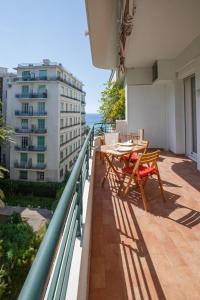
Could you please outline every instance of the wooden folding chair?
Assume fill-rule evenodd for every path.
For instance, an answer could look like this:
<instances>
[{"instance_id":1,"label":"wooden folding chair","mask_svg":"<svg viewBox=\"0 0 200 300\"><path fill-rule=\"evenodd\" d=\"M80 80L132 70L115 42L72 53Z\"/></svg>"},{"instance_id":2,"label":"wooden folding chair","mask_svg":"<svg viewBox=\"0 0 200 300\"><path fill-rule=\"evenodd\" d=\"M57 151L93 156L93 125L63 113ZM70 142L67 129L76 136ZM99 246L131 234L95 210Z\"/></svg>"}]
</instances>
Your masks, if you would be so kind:
<instances>
[{"instance_id":1,"label":"wooden folding chair","mask_svg":"<svg viewBox=\"0 0 200 300\"><path fill-rule=\"evenodd\" d=\"M124 161L126 167L127 165L128 167L129 163L131 163L135 164L137 162L138 158L138 155L140 154L133 152L135 153L130 154L132 155L128 154L124 155L121 157L121 161ZM138 145L144 146L144 150L141 152L139 153L144 154L146 153L148 148L149 142L145 140L140 140L138 143Z\"/></svg>"},{"instance_id":2,"label":"wooden folding chair","mask_svg":"<svg viewBox=\"0 0 200 300\"><path fill-rule=\"evenodd\" d=\"M134 166L127 166L122 169L123 175L128 176L129 178L128 183L124 191L124 195L125 195L129 192L128 191L133 180L138 187L139 187L144 207L145 210L148 210L148 205L146 197L144 191L144 186L146 182L150 176L155 175L157 176L163 201L165 201L164 190L163 192L162 182L160 177L159 170L157 165L157 161L159 157L160 153L160 150L158 150L153 152L144 154L139 154L138 157L137 161Z\"/></svg>"}]
</instances>

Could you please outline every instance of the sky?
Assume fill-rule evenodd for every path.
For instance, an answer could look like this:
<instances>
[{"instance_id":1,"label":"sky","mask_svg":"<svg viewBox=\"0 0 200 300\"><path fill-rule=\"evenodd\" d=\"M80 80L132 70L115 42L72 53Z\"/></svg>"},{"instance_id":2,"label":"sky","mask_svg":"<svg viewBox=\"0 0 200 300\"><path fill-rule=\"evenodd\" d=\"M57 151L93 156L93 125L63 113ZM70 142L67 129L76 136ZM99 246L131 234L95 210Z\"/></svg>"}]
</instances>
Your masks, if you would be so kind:
<instances>
[{"instance_id":1,"label":"sky","mask_svg":"<svg viewBox=\"0 0 200 300\"><path fill-rule=\"evenodd\" d=\"M84 0L13 0L5 1L1 0L0 35L0 67L7 67L10 71L20 63L33 63L42 62L42 59L47 58L52 61L60 63L85 84L84 89L86 92L86 113L96 113L98 109L100 96L104 86L103 84L109 79L110 74L110 70L103 70L95 68L92 64L91 53L89 41L89 37L84 34L88 31Z\"/></svg>"}]
</instances>

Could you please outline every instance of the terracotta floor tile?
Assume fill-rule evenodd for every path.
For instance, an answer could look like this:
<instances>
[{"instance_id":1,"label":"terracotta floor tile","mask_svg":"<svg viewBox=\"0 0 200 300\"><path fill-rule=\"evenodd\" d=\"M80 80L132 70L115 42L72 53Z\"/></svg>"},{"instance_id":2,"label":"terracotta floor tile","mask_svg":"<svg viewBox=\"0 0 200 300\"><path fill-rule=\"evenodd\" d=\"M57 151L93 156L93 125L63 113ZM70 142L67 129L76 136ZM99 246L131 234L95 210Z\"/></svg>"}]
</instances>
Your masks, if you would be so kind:
<instances>
[{"instance_id":1,"label":"terracotta floor tile","mask_svg":"<svg viewBox=\"0 0 200 300\"><path fill-rule=\"evenodd\" d=\"M200 192L200 173L196 171L196 164L185 157L178 157L166 152L161 155L159 166L165 194L167 202L163 204L157 182L154 178L149 181L144 189L149 202L149 212L145 212L143 208L140 195L135 187L131 188L130 192L126 197L122 197L118 192L119 185L116 181L115 175L111 174L105 184L104 188L101 187L101 180L105 173L105 166L97 156L94 183L93 211L91 250L91 261L89 287L89 300L130 300L134 299L143 300L150 299L169 300L200 299Z\"/></svg>"}]
</instances>

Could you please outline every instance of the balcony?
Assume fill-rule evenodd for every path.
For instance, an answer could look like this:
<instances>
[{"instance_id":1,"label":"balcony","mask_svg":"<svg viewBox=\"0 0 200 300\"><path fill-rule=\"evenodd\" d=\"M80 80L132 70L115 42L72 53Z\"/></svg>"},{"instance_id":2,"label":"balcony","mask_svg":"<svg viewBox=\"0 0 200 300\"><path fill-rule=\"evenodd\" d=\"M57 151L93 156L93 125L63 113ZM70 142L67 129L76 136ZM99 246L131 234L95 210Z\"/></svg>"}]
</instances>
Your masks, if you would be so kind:
<instances>
[{"instance_id":1,"label":"balcony","mask_svg":"<svg viewBox=\"0 0 200 300\"><path fill-rule=\"evenodd\" d=\"M79 91L84 93L84 91L80 88L70 82L59 76L44 76L40 77L38 76L28 76L26 77L18 77L14 78L14 81L17 82L24 82L41 81L60 81L75 89L77 89Z\"/></svg>"},{"instance_id":2,"label":"balcony","mask_svg":"<svg viewBox=\"0 0 200 300\"><path fill-rule=\"evenodd\" d=\"M23 94L18 93L16 94L16 98L23 99L46 99L47 97L47 91L43 92L31 93L25 94L21 93Z\"/></svg>"},{"instance_id":3,"label":"balcony","mask_svg":"<svg viewBox=\"0 0 200 300\"><path fill-rule=\"evenodd\" d=\"M64 295L68 295L70 299L77 299L69 296L73 291L76 295L80 293L85 294L88 289L88 300L106 299L198 299L199 295L200 265L199 256L200 240L199 236L200 222L200 206L199 202L200 180L200 175L196 168L196 164L184 156L176 156L168 152L163 152L158 163L164 188L166 203L162 203L157 181L151 178L144 188L149 201L149 212L144 211L140 195L134 187L125 198L118 193L119 183L114 173L110 174L103 189L100 185L106 170L105 163L100 158L98 152L92 153L91 149L93 137L93 129L91 129L81 150L49 227L20 296L20 300L31 299L38 299L42 292L47 297L54 293L55 299L59 299L58 290ZM73 279L75 272L78 261L80 265L77 281ZM80 263L78 248L81 249L82 260ZM102 126L102 128L112 128L110 126ZM44 285L49 278L48 286ZM83 233L80 219L84 227ZM92 159L87 160L93 154ZM80 236L82 243L80 248ZM82 197L84 193L84 202Z\"/></svg>"},{"instance_id":4,"label":"balcony","mask_svg":"<svg viewBox=\"0 0 200 300\"><path fill-rule=\"evenodd\" d=\"M21 162L15 161L14 164L14 168L20 169L33 170L45 170L46 168L46 164L44 163L37 164L33 164L30 162Z\"/></svg>"},{"instance_id":5,"label":"balcony","mask_svg":"<svg viewBox=\"0 0 200 300\"><path fill-rule=\"evenodd\" d=\"M80 125L80 123L75 123L77 124L73 124L60 127L60 131L61 130L68 128L73 127Z\"/></svg>"},{"instance_id":6,"label":"balcony","mask_svg":"<svg viewBox=\"0 0 200 300\"><path fill-rule=\"evenodd\" d=\"M16 110L15 113L16 116L24 117L25 116L30 117L47 116L47 112L40 112L36 111L38 112L30 111L24 111Z\"/></svg>"},{"instance_id":7,"label":"balcony","mask_svg":"<svg viewBox=\"0 0 200 300\"><path fill-rule=\"evenodd\" d=\"M82 111L81 114L86 114L86 112L84 111Z\"/></svg>"},{"instance_id":8,"label":"balcony","mask_svg":"<svg viewBox=\"0 0 200 300\"><path fill-rule=\"evenodd\" d=\"M15 128L15 133L22 134L26 133L39 134L45 134L47 133L47 129L43 128L25 128L27 129L21 128Z\"/></svg>"},{"instance_id":9,"label":"balcony","mask_svg":"<svg viewBox=\"0 0 200 300\"><path fill-rule=\"evenodd\" d=\"M80 111L75 111L65 110L61 110L60 113L80 113Z\"/></svg>"},{"instance_id":10,"label":"balcony","mask_svg":"<svg viewBox=\"0 0 200 300\"><path fill-rule=\"evenodd\" d=\"M83 121L82 120L81 125L85 125L86 123L87 122Z\"/></svg>"},{"instance_id":11,"label":"balcony","mask_svg":"<svg viewBox=\"0 0 200 300\"><path fill-rule=\"evenodd\" d=\"M30 145L26 147L25 147L21 145L16 145L15 147L15 151L23 151L27 152L28 151L33 152L31 151L36 152L45 152L47 150L47 146L36 146Z\"/></svg>"}]
</instances>

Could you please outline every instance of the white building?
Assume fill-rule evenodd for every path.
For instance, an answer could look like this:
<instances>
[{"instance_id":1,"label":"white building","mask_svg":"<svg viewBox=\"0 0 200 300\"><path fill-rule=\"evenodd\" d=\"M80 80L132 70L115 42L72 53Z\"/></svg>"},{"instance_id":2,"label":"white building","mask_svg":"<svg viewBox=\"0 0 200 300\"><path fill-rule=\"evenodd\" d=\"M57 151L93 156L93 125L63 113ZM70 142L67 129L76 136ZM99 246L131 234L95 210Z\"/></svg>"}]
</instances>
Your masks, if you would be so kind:
<instances>
[{"instance_id":1,"label":"white building","mask_svg":"<svg viewBox=\"0 0 200 300\"><path fill-rule=\"evenodd\" d=\"M185 154L197 162L197 167L200 171L200 20L199 16L200 6L200 1L193 0L189 1L183 0L166 1L162 0L125 1L110 1L86 0L86 6L93 63L98 68L111 69L124 76L126 92L126 118L128 131L144 128L145 136L150 142L150 147L157 147L166 149L178 154Z\"/></svg>"},{"instance_id":2,"label":"white building","mask_svg":"<svg viewBox=\"0 0 200 300\"><path fill-rule=\"evenodd\" d=\"M66 173L72 166L79 152L84 139L85 125L85 95L82 82L76 78L59 64L51 62L45 58L41 64L19 64L17 68L17 77L13 80L8 89L7 112L7 124L11 125L15 133L14 135L15 143L11 145L10 156L10 176L12 180L45 181L62 181Z\"/></svg>"}]
</instances>

